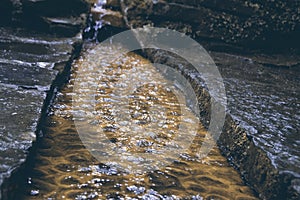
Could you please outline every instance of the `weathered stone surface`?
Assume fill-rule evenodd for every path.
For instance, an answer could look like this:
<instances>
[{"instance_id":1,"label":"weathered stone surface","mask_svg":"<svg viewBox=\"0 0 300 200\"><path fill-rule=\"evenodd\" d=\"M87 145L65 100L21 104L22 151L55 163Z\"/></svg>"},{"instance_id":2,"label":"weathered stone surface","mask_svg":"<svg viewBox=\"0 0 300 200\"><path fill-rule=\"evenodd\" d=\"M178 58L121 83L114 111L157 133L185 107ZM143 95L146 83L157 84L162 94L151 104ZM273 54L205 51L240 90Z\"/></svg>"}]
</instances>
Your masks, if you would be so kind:
<instances>
[{"instance_id":1,"label":"weathered stone surface","mask_svg":"<svg viewBox=\"0 0 300 200\"><path fill-rule=\"evenodd\" d=\"M26 157L27 151L31 146L36 137L35 133L37 124L39 119L44 100L47 96L45 91L22 89L15 85L4 84L0 83L0 106L1 110L0 121L0 162L0 185L2 185L4 179L9 177L13 171L25 161Z\"/></svg>"},{"instance_id":2,"label":"weathered stone surface","mask_svg":"<svg viewBox=\"0 0 300 200\"><path fill-rule=\"evenodd\" d=\"M45 62L44 64L48 62L64 62L68 60L72 50L72 46L67 44L73 44L74 40L66 38L62 39L56 38L50 35L38 34L28 31L22 29L0 28L1 33L0 38L0 50L2 59L11 60L18 60L24 62L42 64L41 62Z\"/></svg>"},{"instance_id":3,"label":"weathered stone surface","mask_svg":"<svg viewBox=\"0 0 300 200\"><path fill-rule=\"evenodd\" d=\"M119 10L121 8L120 1L118 0L107 0L106 5L105 6L109 8L111 8L115 10Z\"/></svg>"},{"instance_id":4,"label":"weathered stone surface","mask_svg":"<svg viewBox=\"0 0 300 200\"><path fill-rule=\"evenodd\" d=\"M104 9L100 7L95 7L97 8L92 8L91 10L94 22L95 21L102 20L104 24L110 25L114 27L124 27L126 26L124 21L123 16L120 12L116 11L108 10L110 9Z\"/></svg>"},{"instance_id":5,"label":"weathered stone surface","mask_svg":"<svg viewBox=\"0 0 300 200\"><path fill-rule=\"evenodd\" d=\"M116 11L109 8L104 9L104 5L99 5L101 6L96 6L92 8L91 9L91 16L88 21L87 27L84 32L84 38L86 39L100 41L98 42L103 41L103 40L120 32L128 29L128 27L121 12L122 11Z\"/></svg>"},{"instance_id":6,"label":"weathered stone surface","mask_svg":"<svg viewBox=\"0 0 300 200\"><path fill-rule=\"evenodd\" d=\"M3 181L10 176L12 172L18 168L26 159L28 151L36 137L37 127L42 115L42 108L46 99L47 95L52 95L51 87L57 76L63 71L55 66L61 65L66 66L72 57L75 45L80 42L80 38L57 38L51 35L38 34L28 30L11 28L0 28L0 86L0 102L1 112L0 127L1 147L0 158L1 162L0 169L0 185L3 193L5 194L5 190L2 186Z\"/></svg>"},{"instance_id":7,"label":"weathered stone surface","mask_svg":"<svg viewBox=\"0 0 300 200\"><path fill-rule=\"evenodd\" d=\"M1 60L0 63L0 82L5 84L9 84L18 85L24 87L33 88L37 89L45 87L46 91L50 89L49 85L52 81L56 77L57 71L47 69L32 65L13 64L7 63L1 63Z\"/></svg>"},{"instance_id":8,"label":"weathered stone surface","mask_svg":"<svg viewBox=\"0 0 300 200\"><path fill-rule=\"evenodd\" d=\"M75 50L81 42L81 37L76 36L80 31L85 21L85 17L81 14L86 12L87 5L82 1L25 1L13 0L1 2L1 6L0 11L4 13L5 17L0 20L0 106L1 110L0 121L0 185L1 189L0 198L5 199L7 190L13 191L12 185L7 184L10 176L17 171L21 164L25 162L29 149L32 145L39 130L38 125L45 114L54 89L62 78L64 71L70 62L74 55ZM19 28L24 25L28 26L30 24L29 28ZM20 26L17 28L13 26Z\"/></svg>"},{"instance_id":9,"label":"weathered stone surface","mask_svg":"<svg viewBox=\"0 0 300 200\"><path fill-rule=\"evenodd\" d=\"M272 199L298 199L299 195L300 169L299 157L300 153L298 132L299 128L299 103L300 96L299 85L300 65L292 68L282 67L276 68L262 65L248 58L225 54L212 52L211 54L217 65L224 80L227 94L228 106L228 112L222 134L218 142L220 147L224 153L241 173L247 182L259 193L261 198ZM144 53L150 58L152 62L164 64L175 68L179 70L189 79L198 95L198 100L200 108L200 115L202 119L202 123L208 127L210 119L211 96L205 87L205 83L195 73L190 64L176 56L165 52L148 50ZM178 66L184 66L182 69Z\"/></svg>"},{"instance_id":10,"label":"weathered stone surface","mask_svg":"<svg viewBox=\"0 0 300 200\"><path fill-rule=\"evenodd\" d=\"M300 175L300 162L299 158L300 154L298 132L299 128L300 92L299 88L300 78L300 64L290 68L286 67L275 67L265 66L244 57L215 53L212 55L219 68L225 83L228 100L228 106L232 120L237 124L231 126L238 128L239 131L232 129L224 134L224 140L221 140L221 145L228 156L236 159L234 159L246 178L256 187L258 191L267 197L271 197L276 194L273 198L283 199L287 197L289 199L299 197ZM227 141L228 137L235 132L246 132L253 142L249 147L253 150L248 149L244 149L237 154L238 150L232 149L233 145L229 145L232 142ZM262 149L258 154L251 145L253 145ZM238 154L242 154L241 158L237 158ZM298 190L298 193L294 190Z\"/></svg>"},{"instance_id":11,"label":"weathered stone surface","mask_svg":"<svg viewBox=\"0 0 300 200\"><path fill-rule=\"evenodd\" d=\"M83 14L82 16L78 17L68 17L60 18L44 17L42 18L46 25L49 30L50 33L55 33L61 35L72 36L79 32L83 27L83 24L85 24L86 18Z\"/></svg>"},{"instance_id":12,"label":"weathered stone surface","mask_svg":"<svg viewBox=\"0 0 300 200\"><path fill-rule=\"evenodd\" d=\"M300 18L299 1L274 1L270 0L261 2L252 0L246 1L232 0L228 2L220 1L213 1L203 0L199 1L179 0L165 1L161 0L155 1L142 1L135 0L131 1L123 1L123 9L128 18L129 24L135 27L147 24L152 24L155 26L174 28L174 26L180 31L187 33L196 38L203 38L212 40L225 44L227 43L242 46L249 49L258 48L270 51L285 51L291 47L296 48L300 45L294 44L300 32ZM182 29L177 28L183 23L184 25ZM188 30L184 27L190 27Z\"/></svg>"}]
</instances>

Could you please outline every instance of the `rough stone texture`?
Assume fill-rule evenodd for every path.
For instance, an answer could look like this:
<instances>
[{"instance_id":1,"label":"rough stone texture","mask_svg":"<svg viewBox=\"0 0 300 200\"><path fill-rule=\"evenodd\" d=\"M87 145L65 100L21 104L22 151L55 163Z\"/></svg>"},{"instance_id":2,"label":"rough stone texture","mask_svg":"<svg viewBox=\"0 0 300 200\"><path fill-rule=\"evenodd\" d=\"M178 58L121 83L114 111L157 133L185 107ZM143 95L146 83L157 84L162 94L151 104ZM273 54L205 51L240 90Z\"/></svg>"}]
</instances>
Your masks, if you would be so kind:
<instances>
[{"instance_id":1,"label":"rough stone texture","mask_svg":"<svg viewBox=\"0 0 300 200\"><path fill-rule=\"evenodd\" d=\"M124 27L126 26L124 20L123 21L123 16L120 12L114 11L107 9L105 9L98 7L94 8L91 9L91 10L93 18L93 22L94 21L102 20L105 24L105 22L110 22L106 25L110 25L116 27Z\"/></svg>"},{"instance_id":2,"label":"rough stone texture","mask_svg":"<svg viewBox=\"0 0 300 200\"><path fill-rule=\"evenodd\" d=\"M46 94L44 91L30 90L19 88L16 86L1 84L0 103L1 110L0 135L1 139L0 146L1 144L0 155L1 164L0 167L0 184L2 185L4 179L9 177L11 173L25 161L28 148L32 146L32 141L35 140L35 132L37 124L41 111Z\"/></svg>"},{"instance_id":3,"label":"rough stone texture","mask_svg":"<svg viewBox=\"0 0 300 200\"><path fill-rule=\"evenodd\" d=\"M92 41L96 41L100 42L107 38L129 28L124 20L124 17L120 9L121 9L120 0L109 0L104 3L102 1L90 0L85 0L92 5L91 8L91 13L87 21L87 26L84 31L83 38Z\"/></svg>"},{"instance_id":4,"label":"rough stone texture","mask_svg":"<svg viewBox=\"0 0 300 200\"><path fill-rule=\"evenodd\" d=\"M0 100L1 113L0 128L0 133L1 137L0 144L1 148L0 157L1 162L0 185L3 183L4 179L9 177L11 173L25 161L28 150L31 146L36 137L37 127L42 113L42 109L46 100L47 94L51 95L51 87L58 74L62 73L61 65L65 66L72 57L74 49L74 45L81 41L79 38L56 38L50 35L38 35L30 34L28 30L4 28L0 28L0 53L0 82L1 87ZM26 37L26 34L31 35L30 37Z\"/></svg>"},{"instance_id":5,"label":"rough stone texture","mask_svg":"<svg viewBox=\"0 0 300 200\"><path fill-rule=\"evenodd\" d=\"M0 199L6 199L6 194L7 190L13 191L13 181L9 179L25 161L29 150L35 140L39 130L38 126L43 120L55 89L62 80L75 52L81 43L81 37L77 35L84 25L85 15L88 6L82 1L70 1L66 0L62 1L43 0L39 1L29 0L2 0L0 11L4 16L0 21L0 106L1 110L0 123L0 186L1 188Z\"/></svg>"},{"instance_id":6,"label":"rough stone texture","mask_svg":"<svg viewBox=\"0 0 300 200\"><path fill-rule=\"evenodd\" d=\"M299 133L300 87L300 65L289 67L273 67L260 64L250 59L243 57L218 53L212 53L213 58L218 66L224 80L226 88L230 113L237 125L232 125L232 127L241 127L245 130L235 131L230 132L246 132L251 138L253 145L260 147L264 151L259 153L255 153L256 151L245 149L242 153L243 159L236 158L235 160L245 160L241 161L237 164L250 182L262 193L266 193L266 196L272 196L273 189L280 191L278 198L282 199L287 195L291 200L293 195L293 189L297 189L300 185L300 164ZM225 151L230 157L234 157L233 152L238 152L233 150L225 138L221 143ZM254 163L251 160L253 156L262 161L259 165ZM231 133L227 131L224 137L228 137ZM278 184L269 185L277 179ZM278 171L279 175L275 175L274 168ZM267 156L262 154L267 152ZM266 159L265 163L262 159ZM274 166L272 171L271 166Z\"/></svg>"},{"instance_id":7,"label":"rough stone texture","mask_svg":"<svg viewBox=\"0 0 300 200\"><path fill-rule=\"evenodd\" d=\"M123 13L127 27L141 27L148 24L156 26L174 29L190 35L210 50L218 51L222 53L210 52L223 76L228 98L228 112L222 136L218 142L225 155L241 173L245 179L260 195L261 199L299 199L300 176L299 161L300 156L299 143L299 98L300 57L297 39L299 32L299 1L246 1L232 0L225 4L221 1L188 1L184 0L164 1L139 1L135 0L129 1L123 0L120 9L115 2L105 6ZM208 126L210 115L210 96L201 79L193 79L190 75L188 64L179 58L165 52L145 51L145 55L152 61L168 65L178 69L180 62L184 67L184 74L189 78L199 95L200 113L204 125ZM98 40L103 40L103 35L99 34Z\"/></svg>"},{"instance_id":8,"label":"rough stone texture","mask_svg":"<svg viewBox=\"0 0 300 200\"><path fill-rule=\"evenodd\" d=\"M238 48L235 46L241 46L245 48L256 49L260 48L269 51L281 51L289 49L292 47L299 48L298 36L300 32L300 1L278 1L268 0L263 2L254 0L246 1L234 0L226 1L218 0L214 1L204 0L193 1L185 0L172 0L168 1L158 0L154 1L124 0L123 5L124 12L127 16L130 26L137 27L146 24L152 24L156 26L175 29L186 33L194 37L203 40L211 40L219 43L233 45L232 48Z\"/></svg>"},{"instance_id":9,"label":"rough stone texture","mask_svg":"<svg viewBox=\"0 0 300 200\"><path fill-rule=\"evenodd\" d=\"M300 170L299 155L299 139L298 135L299 125L299 66L291 69L266 67L247 58L220 53L211 53L219 68L221 74L224 80L228 101L228 112L223 129L223 133L218 141L219 146L230 161L237 168L248 183L257 191L261 198L266 199L299 199L299 194L297 191L300 182L299 175ZM204 83L189 64L178 57L166 52L148 50L144 53L152 62L164 64L175 68L183 73L191 82L198 96L201 120L204 125L208 127L210 119L211 98ZM276 75L276 83L273 82ZM179 66L185 66L181 69Z\"/></svg>"}]
</instances>

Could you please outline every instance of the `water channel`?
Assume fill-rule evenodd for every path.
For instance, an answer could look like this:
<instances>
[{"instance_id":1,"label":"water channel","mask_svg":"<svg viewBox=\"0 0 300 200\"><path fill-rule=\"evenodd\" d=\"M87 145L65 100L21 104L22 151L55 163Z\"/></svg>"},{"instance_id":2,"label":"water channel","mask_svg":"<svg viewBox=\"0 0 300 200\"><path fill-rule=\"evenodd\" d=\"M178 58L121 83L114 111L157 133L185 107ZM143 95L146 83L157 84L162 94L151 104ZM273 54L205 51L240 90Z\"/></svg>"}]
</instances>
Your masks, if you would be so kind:
<instances>
[{"instance_id":1,"label":"water channel","mask_svg":"<svg viewBox=\"0 0 300 200\"><path fill-rule=\"evenodd\" d=\"M198 117L188 105L188 99L180 99L183 91L169 84L168 80L148 60L133 52L122 54L124 47L114 46L107 46L93 42L86 41L80 57L72 63L70 80L58 91L41 133L43 136L39 141L26 173L27 181L14 196L19 199L147 199L236 199L243 200L258 199L257 195L252 190L243 180L238 171L234 169L216 146L212 149L207 157L199 159L197 153L208 133L202 125ZM178 157L173 155L172 140L177 137L182 144L190 142L188 148L183 150ZM107 162L110 156L94 157L97 153L110 155L116 153L106 148L108 144L119 151L115 158L124 158L121 163L113 162ZM151 161L150 163L129 156L135 154L147 154ZM81 98L83 94L94 94L92 99ZM100 8L105 1L97 1ZM119 112L124 112L125 117L120 117ZM108 59L119 55L116 60ZM82 134L84 131L95 134ZM166 147L167 153L160 150ZM190 137L189 132L196 132ZM79 85L81 90L74 89ZM101 23L99 23L97 28L101 28ZM92 119L86 117L90 114Z\"/></svg>"},{"instance_id":2,"label":"water channel","mask_svg":"<svg viewBox=\"0 0 300 200\"><path fill-rule=\"evenodd\" d=\"M167 81L148 60L132 52L122 55L114 61L104 59L119 53L117 48L95 44L85 44L80 58L73 63L70 81L59 92L48 117L43 133L43 137L40 142L33 160L33 166L28 173L28 181L20 195L21 199L250 199L257 199L251 189L245 184L236 170L228 164L226 158L222 156L217 146L204 159L196 159L195 154L207 133L189 107L177 99L176 92L180 93L179 89L167 87ZM79 121L74 124L74 116L78 117L80 112L86 112L91 105L95 105L96 117L93 122L93 126L102 129L105 136L98 134L83 140L93 146L95 151L101 147L101 140L109 139L111 144L119 148L124 152L136 152L143 153L151 151L158 161L162 159L159 149L171 140L177 134L183 138L187 135L178 128L179 123L184 123L187 132L196 127L196 134L189 148L176 159L169 163L156 169L140 172L124 170L120 167L101 162L101 159L96 159L84 145L77 132ZM71 101L80 94L74 92L74 84L80 82L84 85L87 79L96 86L95 103L79 101L74 105ZM117 120L116 114L118 107L113 106L116 101L124 102L124 99L129 99L128 110L130 116L127 121ZM127 91L125 96L116 96L118 90L128 90L132 83L143 83L148 80L152 80L154 82L145 84L133 91ZM98 70L96 74L89 70L87 74L77 73L83 69L92 69L93 67ZM137 165L145 165L145 163L137 161ZM169 156L173 159L171 155L163 155L165 158ZM83 119L82 127L87 120ZM105 54L103 58L98 56Z\"/></svg>"}]
</instances>

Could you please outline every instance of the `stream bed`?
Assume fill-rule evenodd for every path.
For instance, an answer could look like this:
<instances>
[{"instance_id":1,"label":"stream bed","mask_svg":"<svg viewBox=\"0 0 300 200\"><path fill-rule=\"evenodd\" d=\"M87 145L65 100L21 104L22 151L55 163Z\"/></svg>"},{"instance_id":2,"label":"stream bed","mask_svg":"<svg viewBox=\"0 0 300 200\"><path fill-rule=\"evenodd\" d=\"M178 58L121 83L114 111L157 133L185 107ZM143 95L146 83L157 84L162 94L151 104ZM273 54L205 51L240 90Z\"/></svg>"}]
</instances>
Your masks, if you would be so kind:
<instances>
[{"instance_id":1,"label":"stream bed","mask_svg":"<svg viewBox=\"0 0 300 200\"><path fill-rule=\"evenodd\" d=\"M62 89L57 95L57 98L53 105L36 152L32 161L32 167L27 173L27 181L18 197L22 199L231 199L257 199L252 190L245 184L236 170L228 164L226 158L222 156L218 148L214 147L207 157L198 160L195 155L204 138L207 133L198 119L183 101L179 101L176 95L176 90L180 95L180 90L166 86L167 81L149 61L134 53L121 54L116 61L106 60L100 56L104 54L106 58L118 54L118 48L93 44L86 44L80 58L73 63L70 81ZM160 163L160 159L170 157L170 162L151 170L130 171L123 166L111 165L104 159L95 158L90 152L97 151L104 151L108 149L101 149L101 140L109 139L111 145L121 149L120 157L128 153L148 153ZM196 133L189 147L177 159L167 154L162 156L159 150L173 139L177 134L183 138L196 126ZM74 90L74 85L81 82L83 86L87 84L87 78L96 87L95 102L80 102L80 94ZM120 107L113 106L116 101L124 102L124 99L130 99L127 103L128 108L129 120L122 121L118 120L116 113ZM77 132L83 126L101 129L103 134L98 133L82 139ZM95 105L94 122L85 119L77 120L80 112L87 113L91 105ZM125 92L124 96L116 96L118 90L127 90L132 83L139 83L143 85L133 91ZM128 160L142 167L147 163L138 161ZM178 128L178 123L183 123L186 127L185 132ZM87 93L94 89L86 87L83 91ZM94 146L91 150L85 147L87 143ZM76 103L72 105L73 98L77 99ZM156 81L148 84L148 79ZM98 73L93 73L93 69L97 69ZM88 73L82 75L82 70Z\"/></svg>"},{"instance_id":2,"label":"stream bed","mask_svg":"<svg viewBox=\"0 0 300 200\"><path fill-rule=\"evenodd\" d=\"M270 1L248 4L242 1L230 2L227 8L217 2L204 1L198 2L184 0L160 1L76 0L44 0L40 1L24 0L5 0L0 9L6 15L1 20L0 48L1 92L0 106L2 111L0 128L1 142L0 171L1 199L258 199L299 199L300 190L299 151L299 89L300 55L296 40L299 31L298 2L276 3ZM210 96L198 76L189 69L189 63L164 51L145 49L142 54L149 61L134 53L120 54L122 47L96 44L110 36L128 29L145 26L167 28L184 33L200 41L209 52L218 68L223 79L228 100L226 118L218 143L205 158L199 159L199 152L209 134L204 127L208 126L210 114ZM191 109L190 100L196 97L183 98L184 89L178 85L170 83L150 62L170 66L190 81L198 98L200 112ZM70 81L62 87L69 74L70 65L81 49L82 41L85 45L80 57L73 62ZM231 12L232 7L237 8L235 12ZM89 7L90 15L86 21ZM118 59L112 60L117 55Z\"/></svg>"}]
</instances>

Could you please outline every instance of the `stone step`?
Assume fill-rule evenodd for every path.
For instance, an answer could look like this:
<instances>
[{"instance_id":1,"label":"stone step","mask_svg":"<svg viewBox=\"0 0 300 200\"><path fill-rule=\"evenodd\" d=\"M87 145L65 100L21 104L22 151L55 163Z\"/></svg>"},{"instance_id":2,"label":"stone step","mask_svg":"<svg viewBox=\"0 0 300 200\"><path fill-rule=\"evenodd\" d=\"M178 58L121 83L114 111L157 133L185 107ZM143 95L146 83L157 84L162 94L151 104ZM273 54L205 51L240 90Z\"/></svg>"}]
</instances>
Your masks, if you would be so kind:
<instances>
[{"instance_id":1,"label":"stone step","mask_svg":"<svg viewBox=\"0 0 300 200\"><path fill-rule=\"evenodd\" d=\"M20 30L15 32L11 29L7 28L0 28L1 33L0 36L0 59L5 59L9 61L15 61L31 63L33 65L43 62L48 63L57 63L64 62L68 61L71 53L73 49L73 45L80 40L78 38L57 38L49 35L43 36L41 33L40 35L34 34L26 36L26 35L21 36L24 32L24 30Z\"/></svg>"},{"instance_id":2,"label":"stone step","mask_svg":"<svg viewBox=\"0 0 300 200\"><path fill-rule=\"evenodd\" d=\"M45 91L21 89L15 85L12 85L0 83L0 107L1 111L0 120L0 179L1 192L3 196L3 185L4 180L10 177L12 172L18 168L25 160L28 153L28 149L32 146L32 142L35 141L36 137L35 133L38 122L41 115L41 111L46 95Z\"/></svg>"},{"instance_id":3,"label":"stone step","mask_svg":"<svg viewBox=\"0 0 300 200\"><path fill-rule=\"evenodd\" d=\"M25 65L17 64L3 63L2 64L0 60L0 83L9 84L11 84L17 86L21 86L23 87L45 91L49 90L52 82L55 78L58 72L55 70L51 70L44 68L39 67L32 65Z\"/></svg>"},{"instance_id":4,"label":"stone step","mask_svg":"<svg viewBox=\"0 0 300 200\"><path fill-rule=\"evenodd\" d=\"M66 17L62 18L52 17L42 17L42 19L43 21L50 31L51 32L62 35L75 35L82 28L84 23L85 23L86 19L83 15L82 17Z\"/></svg>"}]
</instances>

